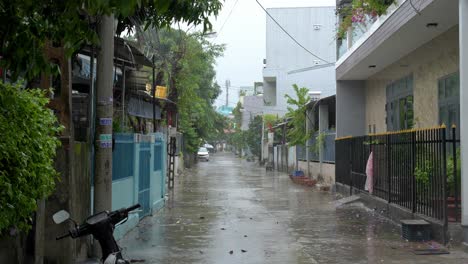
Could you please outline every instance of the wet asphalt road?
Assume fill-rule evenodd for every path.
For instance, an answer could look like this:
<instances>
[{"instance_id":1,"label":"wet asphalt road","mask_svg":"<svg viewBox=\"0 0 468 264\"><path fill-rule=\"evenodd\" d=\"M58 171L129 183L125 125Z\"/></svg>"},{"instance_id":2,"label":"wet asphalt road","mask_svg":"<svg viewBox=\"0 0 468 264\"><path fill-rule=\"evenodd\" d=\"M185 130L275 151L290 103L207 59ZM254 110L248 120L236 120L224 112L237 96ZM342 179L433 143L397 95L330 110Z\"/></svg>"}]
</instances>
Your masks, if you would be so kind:
<instances>
[{"instance_id":1,"label":"wet asphalt road","mask_svg":"<svg viewBox=\"0 0 468 264\"><path fill-rule=\"evenodd\" d=\"M207 162L201 162L194 168L177 177L175 189L170 195L165 208L151 217L146 218L120 242L128 259L141 260L145 263L221 263L225 264L258 263L468 263L467 255L459 251L447 255L433 256L417 256L411 252L411 247L418 246L401 240L399 227L389 222L358 204L335 208L334 195L294 184L284 173L268 172L254 163L242 160L229 153L217 153Z\"/></svg>"}]
</instances>

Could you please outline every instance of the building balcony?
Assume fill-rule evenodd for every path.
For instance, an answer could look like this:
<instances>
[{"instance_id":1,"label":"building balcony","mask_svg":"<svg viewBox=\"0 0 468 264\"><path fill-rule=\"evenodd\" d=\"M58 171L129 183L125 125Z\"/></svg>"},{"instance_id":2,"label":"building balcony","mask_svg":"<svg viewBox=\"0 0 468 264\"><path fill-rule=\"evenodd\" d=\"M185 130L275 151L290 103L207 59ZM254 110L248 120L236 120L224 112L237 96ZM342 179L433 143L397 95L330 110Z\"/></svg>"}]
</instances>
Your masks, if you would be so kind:
<instances>
[{"instance_id":1,"label":"building balcony","mask_svg":"<svg viewBox=\"0 0 468 264\"><path fill-rule=\"evenodd\" d=\"M400 59L407 54L458 24L458 1L434 0L399 0L389 7L386 14L375 18L366 17L364 21L359 26L355 25L347 32L346 37L337 42L337 53L339 58L336 64L336 74L337 80L364 80Z\"/></svg>"}]
</instances>

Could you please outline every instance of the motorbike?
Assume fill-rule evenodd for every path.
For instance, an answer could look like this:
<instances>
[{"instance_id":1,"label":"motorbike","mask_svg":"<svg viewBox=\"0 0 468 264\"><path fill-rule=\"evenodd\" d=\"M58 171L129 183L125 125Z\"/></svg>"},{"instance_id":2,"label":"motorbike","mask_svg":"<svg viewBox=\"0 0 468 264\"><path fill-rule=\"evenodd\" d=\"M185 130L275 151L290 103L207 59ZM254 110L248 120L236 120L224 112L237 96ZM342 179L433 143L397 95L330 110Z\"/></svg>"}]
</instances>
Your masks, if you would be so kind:
<instances>
[{"instance_id":1,"label":"motorbike","mask_svg":"<svg viewBox=\"0 0 468 264\"><path fill-rule=\"evenodd\" d=\"M121 251L113 235L114 230L117 225L125 223L128 219L128 215L140 207L140 203L126 208L124 208L109 212L105 211L97 213L88 217L82 224L78 225L74 220L70 218L70 214L64 210L59 211L53 215L53 220L57 225L70 220L75 226L66 233L56 237L56 240L60 240L69 237L74 239L85 236L91 235L99 242L102 253L102 260L104 264L124 264L131 263L122 257Z\"/></svg>"}]
</instances>

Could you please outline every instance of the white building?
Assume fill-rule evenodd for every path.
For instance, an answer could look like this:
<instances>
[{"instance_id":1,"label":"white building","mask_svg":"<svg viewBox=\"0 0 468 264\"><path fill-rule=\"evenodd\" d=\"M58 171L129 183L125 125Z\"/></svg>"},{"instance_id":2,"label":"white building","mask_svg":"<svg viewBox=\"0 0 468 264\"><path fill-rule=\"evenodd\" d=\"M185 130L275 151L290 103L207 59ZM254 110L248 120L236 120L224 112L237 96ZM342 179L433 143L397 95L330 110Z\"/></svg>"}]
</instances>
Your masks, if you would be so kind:
<instances>
[{"instance_id":1,"label":"white building","mask_svg":"<svg viewBox=\"0 0 468 264\"><path fill-rule=\"evenodd\" d=\"M264 112L282 115L287 112L286 94L295 95L292 85L296 84L300 87L306 87L312 91L320 91L323 97L335 94L336 88L334 63L336 59L336 52L335 29L336 24L335 7L305 7L303 8L276 8L268 9L268 12L274 19L267 16L266 27L266 57L263 72ZM281 27L305 48L300 46L280 28ZM315 57L312 53L320 58Z\"/></svg>"},{"instance_id":2,"label":"white building","mask_svg":"<svg viewBox=\"0 0 468 264\"><path fill-rule=\"evenodd\" d=\"M249 125L251 121L256 117L254 116L262 115L263 111L258 108L263 104L263 96L261 95L252 95L250 96L243 96L242 111L242 121L241 130L245 131L249 129Z\"/></svg>"}]
</instances>

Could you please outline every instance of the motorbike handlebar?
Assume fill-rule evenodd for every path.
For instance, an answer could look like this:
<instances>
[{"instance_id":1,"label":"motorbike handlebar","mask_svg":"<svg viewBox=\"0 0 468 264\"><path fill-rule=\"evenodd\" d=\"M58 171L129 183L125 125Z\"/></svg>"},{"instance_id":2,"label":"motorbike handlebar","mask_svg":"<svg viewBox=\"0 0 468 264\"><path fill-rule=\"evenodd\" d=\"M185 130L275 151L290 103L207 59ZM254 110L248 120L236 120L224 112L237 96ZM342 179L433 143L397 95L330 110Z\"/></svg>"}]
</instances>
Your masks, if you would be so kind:
<instances>
[{"instance_id":1,"label":"motorbike handlebar","mask_svg":"<svg viewBox=\"0 0 468 264\"><path fill-rule=\"evenodd\" d=\"M100 220L104 220L107 219L114 225L121 221L127 217L129 212L137 209L141 207L140 203L134 205L127 208L123 208L109 213L106 213L105 219L99 219L97 223L102 221ZM56 240L60 240L67 237L72 236L70 237L75 238L90 234L91 234L92 230L90 229L92 224L90 225L86 220L83 224L74 228L70 229L68 233L56 237ZM100 214L96 214L92 216L91 217L99 215Z\"/></svg>"},{"instance_id":2,"label":"motorbike handlebar","mask_svg":"<svg viewBox=\"0 0 468 264\"><path fill-rule=\"evenodd\" d=\"M125 210L128 212L135 210L141 207L141 205L140 204L136 204L134 205L129 207Z\"/></svg>"}]
</instances>

